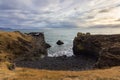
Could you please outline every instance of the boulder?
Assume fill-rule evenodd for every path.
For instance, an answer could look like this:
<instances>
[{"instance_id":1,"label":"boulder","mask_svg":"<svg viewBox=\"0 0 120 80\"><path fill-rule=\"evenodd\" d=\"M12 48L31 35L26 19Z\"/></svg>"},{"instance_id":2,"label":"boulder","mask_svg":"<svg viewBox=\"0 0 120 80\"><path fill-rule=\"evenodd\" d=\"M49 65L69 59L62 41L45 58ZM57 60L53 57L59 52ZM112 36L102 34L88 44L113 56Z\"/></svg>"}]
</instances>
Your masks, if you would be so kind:
<instances>
[{"instance_id":1,"label":"boulder","mask_svg":"<svg viewBox=\"0 0 120 80\"><path fill-rule=\"evenodd\" d=\"M89 33L78 33L73 42L73 52L75 56L78 56L83 55L91 58L95 58L97 61L94 66L94 67L99 68L104 68L109 67L116 66L120 65L120 35L92 35ZM89 57L92 56L94 57Z\"/></svg>"},{"instance_id":2,"label":"boulder","mask_svg":"<svg viewBox=\"0 0 120 80\"><path fill-rule=\"evenodd\" d=\"M55 43L58 45L63 45L65 43L63 41L59 40Z\"/></svg>"}]
</instances>

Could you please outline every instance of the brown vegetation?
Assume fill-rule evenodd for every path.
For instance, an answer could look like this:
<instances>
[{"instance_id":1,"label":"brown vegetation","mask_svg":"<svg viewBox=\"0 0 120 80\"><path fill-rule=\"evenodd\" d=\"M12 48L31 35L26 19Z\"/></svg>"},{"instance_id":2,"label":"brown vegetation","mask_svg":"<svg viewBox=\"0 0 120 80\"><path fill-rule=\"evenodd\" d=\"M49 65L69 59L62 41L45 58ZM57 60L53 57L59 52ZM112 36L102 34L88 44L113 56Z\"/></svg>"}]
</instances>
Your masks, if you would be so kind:
<instances>
[{"instance_id":1,"label":"brown vegetation","mask_svg":"<svg viewBox=\"0 0 120 80\"><path fill-rule=\"evenodd\" d=\"M8 60L12 61L12 60L17 58L22 59L26 58L26 59L30 58L29 59L32 57L36 57L35 56L39 57L43 54L45 54L46 56L47 52L45 44L45 41L43 36L38 36L40 37L36 38L30 35L22 34L22 33L18 31L12 32L5 32L1 31L0 34L0 58L1 56L0 60L2 61L7 59L8 62Z\"/></svg>"},{"instance_id":2,"label":"brown vegetation","mask_svg":"<svg viewBox=\"0 0 120 80\"><path fill-rule=\"evenodd\" d=\"M97 70L83 71L57 71L41 70L36 69L22 68L18 68L14 71L2 70L0 70L0 80L120 80L120 67L113 67L115 68L101 70Z\"/></svg>"}]
</instances>

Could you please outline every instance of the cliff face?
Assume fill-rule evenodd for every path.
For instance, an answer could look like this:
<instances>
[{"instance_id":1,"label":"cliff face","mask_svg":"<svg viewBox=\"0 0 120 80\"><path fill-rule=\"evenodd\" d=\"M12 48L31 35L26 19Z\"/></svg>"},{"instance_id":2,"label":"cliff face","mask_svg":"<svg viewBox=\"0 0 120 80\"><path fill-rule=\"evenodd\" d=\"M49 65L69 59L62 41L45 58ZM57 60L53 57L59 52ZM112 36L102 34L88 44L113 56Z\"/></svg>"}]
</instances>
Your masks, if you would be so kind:
<instances>
[{"instance_id":1,"label":"cliff face","mask_svg":"<svg viewBox=\"0 0 120 80\"><path fill-rule=\"evenodd\" d=\"M83 55L89 57L89 56L93 56L92 58L98 59L97 60L97 61L95 65L93 65L97 68L104 68L114 66L119 66L120 64L120 35L90 35L90 33L82 34L84 33L78 33L73 42L73 49L74 55L79 56L79 55Z\"/></svg>"},{"instance_id":2,"label":"cliff face","mask_svg":"<svg viewBox=\"0 0 120 80\"><path fill-rule=\"evenodd\" d=\"M33 56L38 56L38 53L40 55L44 55L42 56L47 55L47 49L45 40L44 35L43 33L37 32L34 32L27 34L33 37L33 40L32 40L34 44L33 43L34 49L33 47L33 52L35 55Z\"/></svg>"},{"instance_id":3,"label":"cliff face","mask_svg":"<svg viewBox=\"0 0 120 80\"><path fill-rule=\"evenodd\" d=\"M16 31L14 32L0 32L0 61L5 61L3 60L11 61L15 59L21 60L28 59L39 58L44 55L44 56L47 55L46 42L45 44L44 35L43 33L30 33L29 35L20 33L21 32Z\"/></svg>"}]
</instances>

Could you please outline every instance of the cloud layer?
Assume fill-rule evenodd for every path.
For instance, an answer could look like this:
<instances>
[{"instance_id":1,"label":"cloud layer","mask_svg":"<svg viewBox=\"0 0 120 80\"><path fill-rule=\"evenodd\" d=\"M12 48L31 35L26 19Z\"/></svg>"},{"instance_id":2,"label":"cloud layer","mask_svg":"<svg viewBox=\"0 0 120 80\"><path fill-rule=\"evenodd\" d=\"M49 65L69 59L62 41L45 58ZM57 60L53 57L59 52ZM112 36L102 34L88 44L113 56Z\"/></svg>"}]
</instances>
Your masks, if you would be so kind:
<instances>
[{"instance_id":1,"label":"cloud layer","mask_svg":"<svg viewBox=\"0 0 120 80\"><path fill-rule=\"evenodd\" d=\"M119 25L120 23L120 0L0 0L0 27L20 28L46 28L63 27L67 28L78 27L87 27L94 26L98 27L99 25L103 25L106 27L107 25L112 26L114 26L111 28L113 28L117 27L113 25Z\"/></svg>"}]
</instances>

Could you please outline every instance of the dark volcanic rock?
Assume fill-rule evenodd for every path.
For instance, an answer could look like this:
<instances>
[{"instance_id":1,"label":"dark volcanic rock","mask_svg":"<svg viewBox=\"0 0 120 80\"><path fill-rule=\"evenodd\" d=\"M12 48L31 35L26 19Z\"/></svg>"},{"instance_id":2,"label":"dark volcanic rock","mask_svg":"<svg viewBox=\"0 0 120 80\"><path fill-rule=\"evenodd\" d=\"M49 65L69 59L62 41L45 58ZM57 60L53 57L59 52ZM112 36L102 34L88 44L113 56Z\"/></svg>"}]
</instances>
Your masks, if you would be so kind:
<instances>
[{"instance_id":1,"label":"dark volcanic rock","mask_svg":"<svg viewBox=\"0 0 120 80\"><path fill-rule=\"evenodd\" d=\"M46 55L47 55L47 51L46 44L44 36L44 34L40 32L32 32L27 35L29 35L33 37L34 48L33 52L36 53L33 55L37 56L40 56L41 54Z\"/></svg>"},{"instance_id":2,"label":"dark volcanic rock","mask_svg":"<svg viewBox=\"0 0 120 80\"><path fill-rule=\"evenodd\" d=\"M114 66L119 66L120 64L120 35L91 35L87 33L87 34L82 33L78 33L77 36L78 37L75 37L73 44L73 49L74 55L78 56L80 55L84 55L89 57L90 56L94 56L91 58L95 58L97 61L95 65L96 68L104 68Z\"/></svg>"},{"instance_id":3,"label":"dark volcanic rock","mask_svg":"<svg viewBox=\"0 0 120 80\"><path fill-rule=\"evenodd\" d=\"M63 41L59 40L55 43L58 45L63 45L65 43Z\"/></svg>"},{"instance_id":4,"label":"dark volcanic rock","mask_svg":"<svg viewBox=\"0 0 120 80\"><path fill-rule=\"evenodd\" d=\"M50 44L46 43L46 48L50 48L52 46Z\"/></svg>"},{"instance_id":5,"label":"dark volcanic rock","mask_svg":"<svg viewBox=\"0 0 120 80\"><path fill-rule=\"evenodd\" d=\"M30 35L34 37L42 37L40 36L44 37L44 34L41 32L32 32L27 34Z\"/></svg>"}]
</instances>

